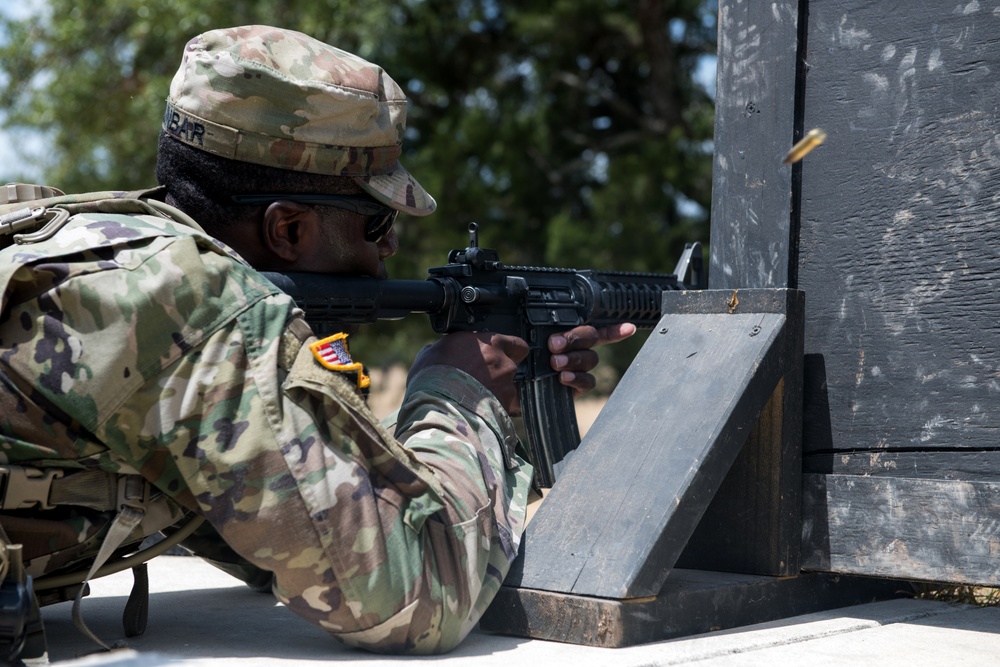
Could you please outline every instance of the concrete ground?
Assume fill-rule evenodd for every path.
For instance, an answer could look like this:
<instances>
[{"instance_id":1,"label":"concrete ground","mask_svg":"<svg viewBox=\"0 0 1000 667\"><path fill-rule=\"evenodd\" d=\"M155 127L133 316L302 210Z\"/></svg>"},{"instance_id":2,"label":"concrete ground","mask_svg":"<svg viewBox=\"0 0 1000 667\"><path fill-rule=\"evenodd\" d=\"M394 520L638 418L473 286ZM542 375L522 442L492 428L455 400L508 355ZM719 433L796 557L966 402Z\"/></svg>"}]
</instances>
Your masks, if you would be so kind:
<instances>
[{"instance_id":1,"label":"concrete ground","mask_svg":"<svg viewBox=\"0 0 1000 667\"><path fill-rule=\"evenodd\" d=\"M105 666L134 667L181 665L188 667L326 665L376 667L403 663L482 667L507 667L511 665L561 667L654 667L670 665L726 666L763 665L767 667L876 664L881 667L961 664L979 666L1000 664L1000 607L983 608L925 600L897 600L858 606L715 633L619 649L603 649L474 632L453 654L431 658L386 658L347 648L277 604L271 596L252 592L241 583L195 558L162 556L150 562L150 607L148 628L144 636L130 640L128 648L106 654L83 656L96 648L72 626L70 603L43 608L51 661L59 667ZM100 637L108 643L122 637L121 613L131 587L131 573L125 572L92 582L92 594L82 601L84 621Z\"/></svg>"}]
</instances>

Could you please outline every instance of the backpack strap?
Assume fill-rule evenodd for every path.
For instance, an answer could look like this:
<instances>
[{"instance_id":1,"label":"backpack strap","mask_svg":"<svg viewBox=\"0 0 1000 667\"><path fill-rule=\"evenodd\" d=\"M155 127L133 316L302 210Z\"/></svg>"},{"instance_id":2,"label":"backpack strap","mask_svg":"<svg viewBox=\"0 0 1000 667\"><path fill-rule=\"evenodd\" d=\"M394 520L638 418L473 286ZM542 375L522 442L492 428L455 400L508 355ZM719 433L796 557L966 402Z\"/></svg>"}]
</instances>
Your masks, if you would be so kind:
<instances>
[{"instance_id":1,"label":"backpack strap","mask_svg":"<svg viewBox=\"0 0 1000 667\"><path fill-rule=\"evenodd\" d=\"M19 183L8 183L0 188L0 205L13 203L34 201L66 195L63 191L50 186Z\"/></svg>"},{"instance_id":2,"label":"backpack strap","mask_svg":"<svg viewBox=\"0 0 1000 667\"><path fill-rule=\"evenodd\" d=\"M0 510L48 509L68 505L82 506L101 511L116 511L115 516L97 554L88 571L41 577L36 588L42 590L77 585L71 614L74 624L80 632L106 650L112 649L88 628L82 618L81 604L88 580L132 567L134 577L134 585L123 614L123 622L126 637L140 636L146 629L148 606L148 579L145 562L182 540L204 521L204 517L196 516L169 538L150 548L109 565L105 565L142 522L151 504L154 493L152 485L140 475L111 473L98 470L67 471L59 468L46 469L11 465L0 465ZM2 598L0 598L0 635L2 631ZM24 569L18 548L18 564L22 573ZM32 590L30 597L36 608L37 601Z\"/></svg>"},{"instance_id":3,"label":"backpack strap","mask_svg":"<svg viewBox=\"0 0 1000 667\"><path fill-rule=\"evenodd\" d=\"M96 470L79 471L66 475L64 469L58 468L45 469L11 465L0 465L0 510L38 509L48 510L60 505L78 505L101 511L117 510L123 475Z\"/></svg>"},{"instance_id":4,"label":"backpack strap","mask_svg":"<svg viewBox=\"0 0 1000 667\"><path fill-rule=\"evenodd\" d=\"M81 612L81 603L86 584L125 541L142 520L145 514L144 498L149 496L144 488L144 480L141 476L127 475L125 480L122 504L106 535L101 547L74 600L72 611L72 617L75 627L83 634L109 652L112 648L98 638L84 623ZM139 605L141 609L148 609L148 581L143 596L145 600ZM145 629L145 617L133 621L140 628L140 632ZM126 629L131 629L129 625L126 621Z\"/></svg>"},{"instance_id":5,"label":"backpack strap","mask_svg":"<svg viewBox=\"0 0 1000 667\"><path fill-rule=\"evenodd\" d=\"M8 237L15 243L22 244L41 241L49 238L61 228L71 216L82 213L103 213L133 215L150 215L171 220L203 233L204 229L192 218L182 211L161 201L167 190L163 187L134 191L109 191L67 195L53 188L20 184L9 184L0 189L0 241ZM12 186L20 189L8 192ZM35 232L25 231L37 227Z\"/></svg>"}]
</instances>

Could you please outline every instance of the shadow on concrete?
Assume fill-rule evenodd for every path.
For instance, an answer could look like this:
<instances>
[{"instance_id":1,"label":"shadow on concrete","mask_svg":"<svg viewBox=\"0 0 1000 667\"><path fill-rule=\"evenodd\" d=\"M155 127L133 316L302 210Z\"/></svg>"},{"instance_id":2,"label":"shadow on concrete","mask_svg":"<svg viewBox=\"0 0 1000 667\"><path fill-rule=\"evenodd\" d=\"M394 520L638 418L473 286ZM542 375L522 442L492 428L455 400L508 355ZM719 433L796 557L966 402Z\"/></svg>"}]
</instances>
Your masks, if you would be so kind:
<instances>
[{"instance_id":1,"label":"shadow on concrete","mask_svg":"<svg viewBox=\"0 0 1000 667\"><path fill-rule=\"evenodd\" d=\"M272 658L287 661L378 661L387 658L344 646L336 639L301 619L278 603L270 594L257 593L242 587L221 588L151 593L148 625L144 635L126 640L129 648L142 653L156 653L179 658ZM42 609L48 641L50 661L67 661L96 651L100 648L81 634L72 624L70 603L63 603ZM101 639L108 644L124 638L121 616L128 596L84 597L82 608L85 624ZM476 633L449 655L419 659L434 662L465 659L510 650L528 640L494 637Z\"/></svg>"}]
</instances>

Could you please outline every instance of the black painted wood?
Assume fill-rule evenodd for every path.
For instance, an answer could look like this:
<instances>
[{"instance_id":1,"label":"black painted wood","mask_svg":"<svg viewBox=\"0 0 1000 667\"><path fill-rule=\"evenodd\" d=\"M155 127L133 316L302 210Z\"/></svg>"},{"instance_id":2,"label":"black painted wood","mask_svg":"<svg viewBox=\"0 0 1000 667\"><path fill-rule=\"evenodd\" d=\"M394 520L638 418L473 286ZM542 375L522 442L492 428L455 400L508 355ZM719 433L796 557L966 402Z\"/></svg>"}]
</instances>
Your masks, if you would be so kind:
<instances>
[{"instance_id":1,"label":"black painted wood","mask_svg":"<svg viewBox=\"0 0 1000 667\"><path fill-rule=\"evenodd\" d=\"M808 474L804 476L803 533L803 568L809 570L996 586L1000 583L1000 481L963 481L832 474Z\"/></svg>"},{"instance_id":2,"label":"black painted wood","mask_svg":"<svg viewBox=\"0 0 1000 667\"><path fill-rule=\"evenodd\" d=\"M989 449L1000 444L1000 224L1000 21L992 3L828 0L810 3L804 124L828 131L828 141L803 161L800 287L807 293L806 352L814 358L807 366L805 451Z\"/></svg>"},{"instance_id":3,"label":"black painted wood","mask_svg":"<svg viewBox=\"0 0 1000 667\"><path fill-rule=\"evenodd\" d=\"M787 360L787 370L754 425L744 445L677 562L676 567L703 569L766 575L793 575L800 570L801 502L802 363L804 294L797 291L774 290L761 292L775 297L784 294L788 316L784 355ZM737 300L741 291L735 291Z\"/></svg>"},{"instance_id":4,"label":"black painted wood","mask_svg":"<svg viewBox=\"0 0 1000 667\"><path fill-rule=\"evenodd\" d=\"M527 529L522 544L522 553L507 579L510 586L608 598L631 598L656 595L740 450L762 408L789 366L785 320L790 301L800 302L802 295L784 290L709 291L664 293L663 311L665 315L629 369Z\"/></svg>"},{"instance_id":5,"label":"black painted wood","mask_svg":"<svg viewBox=\"0 0 1000 667\"><path fill-rule=\"evenodd\" d=\"M865 451L814 453L804 459L803 472L813 473L894 477L941 480L1000 482L1000 450L978 451L916 451L871 450Z\"/></svg>"},{"instance_id":6,"label":"black painted wood","mask_svg":"<svg viewBox=\"0 0 1000 667\"><path fill-rule=\"evenodd\" d=\"M766 3L723 0L719 4L719 40L709 281L711 288L796 287L797 276L799 167L781 164L784 155L801 134L798 55L804 22L798 21L799 1ZM801 370L797 370L775 392L680 560L681 565L750 573L786 575L799 570L799 464L801 420ZM796 353L801 358L801 338Z\"/></svg>"},{"instance_id":7,"label":"black painted wood","mask_svg":"<svg viewBox=\"0 0 1000 667\"><path fill-rule=\"evenodd\" d=\"M781 578L689 570L673 570L659 595L635 600L611 600L543 591L519 590L504 586L482 618L480 626L484 631L578 644L614 648L738 627L797 615L898 597L912 587L906 582L873 580L865 578L818 574Z\"/></svg>"},{"instance_id":8,"label":"black painted wood","mask_svg":"<svg viewBox=\"0 0 1000 667\"><path fill-rule=\"evenodd\" d=\"M781 163L802 128L795 123L798 34L798 0L766 2L719 0L719 36L709 282L710 288L795 287L795 257L797 242L797 215L793 216L793 167Z\"/></svg>"}]
</instances>

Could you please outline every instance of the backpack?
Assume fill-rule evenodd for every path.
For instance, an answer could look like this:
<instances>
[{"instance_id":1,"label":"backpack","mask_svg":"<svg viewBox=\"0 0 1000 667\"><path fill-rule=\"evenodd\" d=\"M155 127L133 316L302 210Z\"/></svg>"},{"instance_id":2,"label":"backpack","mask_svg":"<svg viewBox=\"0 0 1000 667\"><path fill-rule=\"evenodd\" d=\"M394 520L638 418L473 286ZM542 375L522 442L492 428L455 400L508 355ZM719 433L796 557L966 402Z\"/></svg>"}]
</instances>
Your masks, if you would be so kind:
<instances>
[{"instance_id":1,"label":"backpack","mask_svg":"<svg viewBox=\"0 0 1000 667\"><path fill-rule=\"evenodd\" d=\"M46 655L45 638L39 607L73 599L73 621L79 630L106 650L111 649L85 626L80 611L81 598L89 592L87 581L132 568L135 581L122 618L126 637L140 636L146 629L148 604L148 578L145 562L186 539L204 522L204 517L195 515L165 539L137 552L136 531L144 539L176 524L162 508L166 498L140 475L107 473L99 470L69 470L61 468L36 468L0 463L0 512L27 512L30 521L30 510L75 506L114 514L98 552L71 570L33 576L25 571L21 544L13 544L0 526L0 664L16 664L17 659L41 658ZM101 192L69 196L54 188L21 184L0 185L0 249L50 238L75 214L99 212L163 217L202 231L199 225L182 212L150 197L156 190L133 192ZM31 539L49 544L43 530Z\"/></svg>"}]
</instances>

